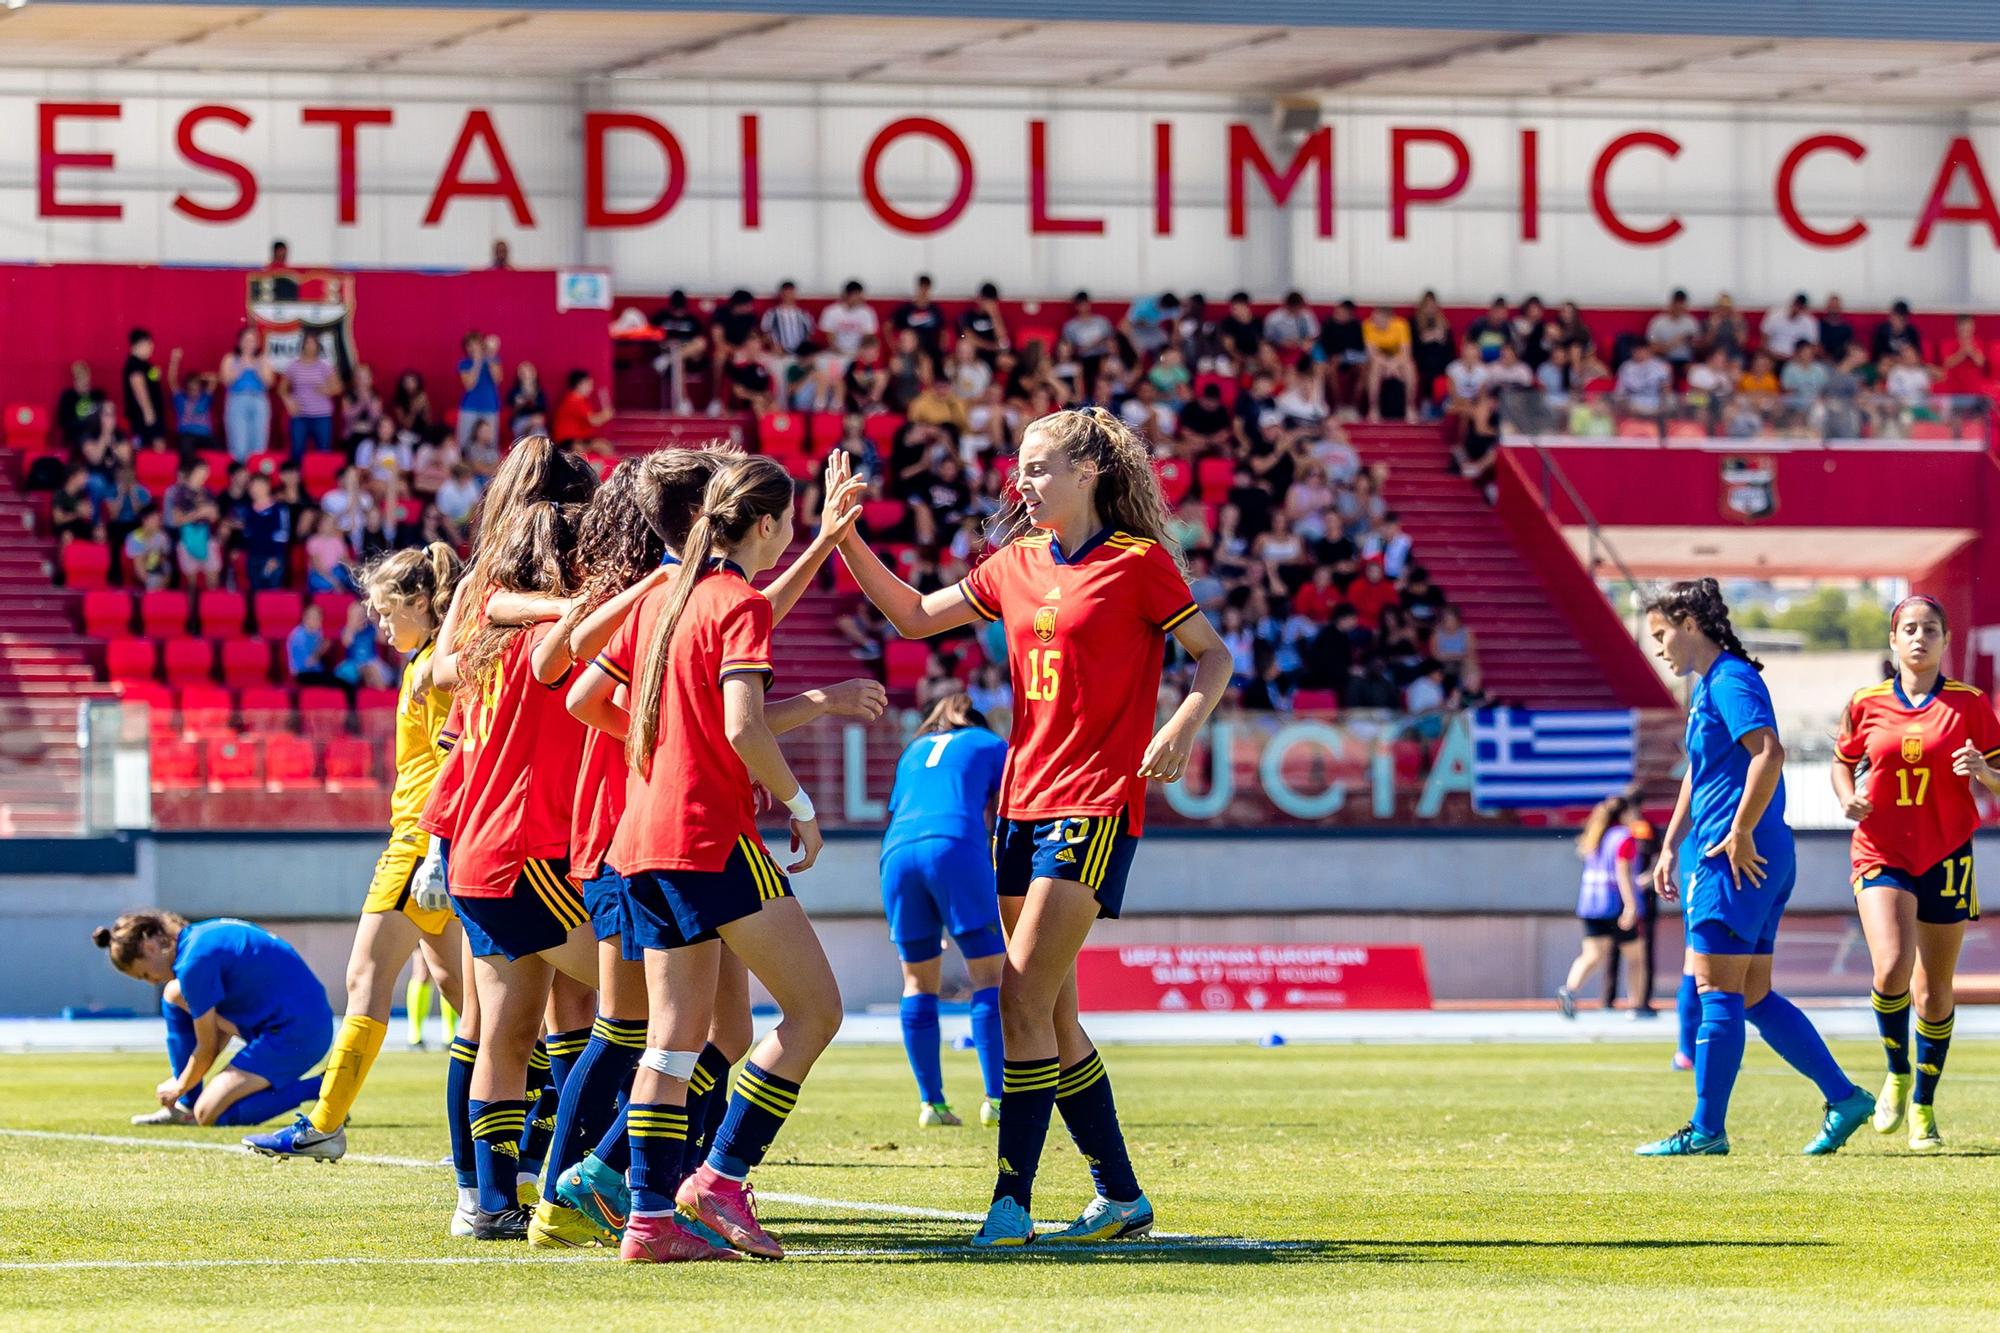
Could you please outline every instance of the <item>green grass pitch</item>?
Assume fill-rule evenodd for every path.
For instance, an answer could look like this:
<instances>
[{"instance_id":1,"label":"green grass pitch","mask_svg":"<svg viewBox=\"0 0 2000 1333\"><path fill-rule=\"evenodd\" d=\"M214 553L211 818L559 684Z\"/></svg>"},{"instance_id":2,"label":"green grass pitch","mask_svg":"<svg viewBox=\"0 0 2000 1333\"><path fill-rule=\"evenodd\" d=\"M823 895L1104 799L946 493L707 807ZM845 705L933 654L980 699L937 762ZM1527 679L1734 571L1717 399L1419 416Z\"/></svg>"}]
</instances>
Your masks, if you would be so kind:
<instances>
[{"instance_id":1,"label":"green grass pitch","mask_svg":"<svg viewBox=\"0 0 2000 1333\"><path fill-rule=\"evenodd\" d=\"M1924 1160L1867 1130L1831 1160L1798 1157L1820 1111L1814 1091L1754 1044L1732 1112L1733 1157L1641 1162L1630 1147L1685 1120L1691 1087L1655 1046L1107 1047L1135 1159L1168 1231L1191 1237L1085 1254L966 1251L971 1223L872 1211L871 1205L978 1212L990 1189L992 1135L978 1128L921 1131L900 1050L837 1047L818 1069L760 1178L766 1223L795 1250L784 1263L649 1268L450 1239L450 1173L412 1165L284 1163L164 1145L233 1142L240 1132L131 1129L165 1063L145 1056L0 1055L0 1311L9 1327L630 1327L676 1317L739 1328L1191 1328L1197 1321L1234 1328L1996 1327L2000 1322L2000 1054L1976 1044L1954 1051L1939 1107L1949 1152ZM351 1154L431 1161L447 1149L441 1117L442 1054L384 1055L356 1111ZM1038 1216L1068 1215L1088 1197L1087 1177L1058 1123L1039 1179ZM947 1054L947 1078L964 1108L977 1078L969 1055ZM1838 1053L1872 1085L1880 1054L1851 1043ZM20 1131L158 1141L160 1147L21 1135ZM771 1194L843 1202L845 1207L773 1200Z\"/></svg>"}]
</instances>

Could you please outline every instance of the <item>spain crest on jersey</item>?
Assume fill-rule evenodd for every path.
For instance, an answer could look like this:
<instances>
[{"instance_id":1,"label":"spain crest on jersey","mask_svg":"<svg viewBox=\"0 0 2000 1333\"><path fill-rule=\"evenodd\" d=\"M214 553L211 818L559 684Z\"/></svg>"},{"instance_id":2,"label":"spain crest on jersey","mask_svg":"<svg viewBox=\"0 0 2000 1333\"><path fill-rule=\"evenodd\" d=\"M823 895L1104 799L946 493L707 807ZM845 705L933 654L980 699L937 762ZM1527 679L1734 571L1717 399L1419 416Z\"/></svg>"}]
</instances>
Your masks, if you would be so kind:
<instances>
[{"instance_id":1,"label":"spain crest on jersey","mask_svg":"<svg viewBox=\"0 0 2000 1333\"><path fill-rule=\"evenodd\" d=\"M1057 612L1055 607L1044 605L1036 611L1032 624L1034 632L1045 643L1053 639L1055 629Z\"/></svg>"},{"instance_id":2,"label":"spain crest on jersey","mask_svg":"<svg viewBox=\"0 0 2000 1333\"><path fill-rule=\"evenodd\" d=\"M1923 758L1924 750L1924 738L1921 732L1910 732L1901 737L1901 757L1906 764L1915 764Z\"/></svg>"}]
</instances>

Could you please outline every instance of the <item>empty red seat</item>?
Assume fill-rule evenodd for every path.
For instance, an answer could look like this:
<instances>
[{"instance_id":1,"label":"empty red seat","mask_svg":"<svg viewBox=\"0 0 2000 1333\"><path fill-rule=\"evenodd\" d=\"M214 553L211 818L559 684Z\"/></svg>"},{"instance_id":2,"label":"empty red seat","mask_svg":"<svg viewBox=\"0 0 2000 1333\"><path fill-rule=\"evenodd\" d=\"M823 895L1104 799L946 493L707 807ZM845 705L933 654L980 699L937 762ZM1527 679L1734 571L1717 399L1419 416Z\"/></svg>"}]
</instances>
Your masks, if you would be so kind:
<instances>
[{"instance_id":1,"label":"empty red seat","mask_svg":"<svg viewBox=\"0 0 2000 1333\"><path fill-rule=\"evenodd\" d=\"M301 729L314 739L324 741L348 735L349 704L346 694L337 688L318 686L300 688L298 700Z\"/></svg>"},{"instance_id":2,"label":"empty red seat","mask_svg":"<svg viewBox=\"0 0 2000 1333\"><path fill-rule=\"evenodd\" d=\"M864 421L864 434L886 455L893 446L895 438L906 422L906 418L899 414L882 412L869 415Z\"/></svg>"},{"instance_id":3,"label":"empty red seat","mask_svg":"<svg viewBox=\"0 0 2000 1333\"><path fill-rule=\"evenodd\" d=\"M268 684L271 678L272 645L263 639L237 638L226 640L220 645L223 682L240 688Z\"/></svg>"},{"instance_id":4,"label":"empty red seat","mask_svg":"<svg viewBox=\"0 0 2000 1333\"><path fill-rule=\"evenodd\" d=\"M347 466L346 456L338 452L309 452L304 457L301 473L302 488L311 499L317 500L337 486L340 472Z\"/></svg>"},{"instance_id":5,"label":"empty red seat","mask_svg":"<svg viewBox=\"0 0 2000 1333\"><path fill-rule=\"evenodd\" d=\"M155 641L147 639L116 639L106 644L106 667L108 677L114 681L149 681L157 675L159 663L159 646Z\"/></svg>"},{"instance_id":6,"label":"empty red seat","mask_svg":"<svg viewBox=\"0 0 2000 1333\"><path fill-rule=\"evenodd\" d=\"M886 684L889 689L912 689L923 679L930 654L929 646L922 642L892 638L884 646L884 661Z\"/></svg>"},{"instance_id":7,"label":"empty red seat","mask_svg":"<svg viewBox=\"0 0 2000 1333\"><path fill-rule=\"evenodd\" d=\"M175 714L174 695L170 688L158 682L149 680L127 680L117 682L122 703L127 706L145 708L149 715L149 725L155 734L172 729Z\"/></svg>"},{"instance_id":8,"label":"empty red seat","mask_svg":"<svg viewBox=\"0 0 2000 1333\"><path fill-rule=\"evenodd\" d=\"M1169 508L1177 507L1192 489L1194 478L1192 468L1186 460L1178 458L1163 458L1154 460L1154 467L1160 481L1163 499Z\"/></svg>"},{"instance_id":9,"label":"empty red seat","mask_svg":"<svg viewBox=\"0 0 2000 1333\"><path fill-rule=\"evenodd\" d=\"M880 536L896 530L902 523L907 513L907 504L902 500L885 498L866 501L862 506L862 523L871 535Z\"/></svg>"},{"instance_id":10,"label":"empty red seat","mask_svg":"<svg viewBox=\"0 0 2000 1333\"><path fill-rule=\"evenodd\" d=\"M266 639L283 640L300 621L304 604L303 596L298 592L288 589L256 591L253 600L258 634Z\"/></svg>"},{"instance_id":11,"label":"empty red seat","mask_svg":"<svg viewBox=\"0 0 2000 1333\"><path fill-rule=\"evenodd\" d=\"M115 638L131 634L133 608L131 596L124 591L102 589L85 592L81 608L84 634L97 638Z\"/></svg>"},{"instance_id":12,"label":"empty red seat","mask_svg":"<svg viewBox=\"0 0 2000 1333\"><path fill-rule=\"evenodd\" d=\"M229 590L211 589L199 593L198 606L202 635L217 639L235 639L244 637L247 608L246 600L241 593Z\"/></svg>"},{"instance_id":13,"label":"empty red seat","mask_svg":"<svg viewBox=\"0 0 2000 1333\"><path fill-rule=\"evenodd\" d=\"M349 608L357 599L352 594L336 592L320 592L312 594L312 602L321 608L323 620L323 631L329 641L338 641L346 622Z\"/></svg>"},{"instance_id":14,"label":"empty red seat","mask_svg":"<svg viewBox=\"0 0 2000 1333\"><path fill-rule=\"evenodd\" d=\"M50 429L49 414L45 408L37 404L15 403L7 406L0 422L0 437L8 446L16 448L42 444L47 441Z\"/></svg>"},{"instance_id":15,"label":"empty red seat","mask_svg":"<svg viewBox=\"0 0 2000 1333\"><path fill-rule=\"evenodd\" d=\"M284 687L262 684L244 687L238 697L244 730L254 732L282 732L290 729L292 706L291 690Z\"/></svg>"},{"instance_id":16,"label":"empty red seat","mask_svg":"<svg viewBox=\"0 0 2000 1333\"><path fill-rule=\"evenodd\" d=\"M209 467L206 487L211 493L219 495L227 488L229 472L234 463L230 454L224 450L200 450L196 456Z\"/></svg>"},{"instance_id":17,"label":"empty red seat","mask_svg":"<svg viewBox=\"0 0 2000 1333\"><path fill-rule=\"evenodd\" d=\"M252 737L238 737L208 740L205 749L208 784L209 791L241 790L258 788L263 785L261 757L261 748Z\"/></svg>"},{"instance_id":18,"label":"empty red seat","mask_svg":"<svg viewBox=\"0 0 2000 1333\"><path fill-rule=\"evenodd\" d=\"M1206 457L1199 461L1196 468L1196 480L1204 500L1219 502L1226 497L1233 483L1235 465L1229 457Z\"/></svg>"},{"instance_id":19,"label":"empty red seat","mask_svg":"<svg viewBox=\"0 0 2000 1333\"><path fill-rule=\"evenodd\" d=\"M155 727L150 742L150 786L156 791L193 789L200 786L200 750L196 745Z\"/></svg>"},{"instance_id":20,"label":"empty red seat","mask_svg":"<svg viewBox=\"0 0 2000 1333\"><path fill-rule=\"evenodd\" d=\"M1294 709L1299 712L1332 712L1338 709L1338 696L1333 690L1301 690L1294 696Z\"/></svg>"},{"instance_id":21,"label":"empty red seat","mask_svg":"<svg viewBox=\"0 0 2000 1333\"><path fill-rule=\"evenodd\" d=\"M213 679L215 666L215 645L208 640L195 638L182 638L166 642L162 649L163 677L171 684L196 683Z\"/></svg>"},{"instance_id":22,"label":"empty red seat","mask_svg":"<svg viewBox=\"0 0 2000 1333\"><path fill-rule=\"evenodd\" d=\"M1666 434L1668 438L1683 439L1699 439L1708 438L1709 432L1699 421L1678 419L1670 422L1667 427Z\"/></svg>"},{"instance_id":23,"label":"empty red seat","mask_svg":"<svg viewBox=\"0 0 2000 1333\"><path fill-rule=\"evenodd\" d=\"M79 540L70 542L62 547L59 559L63 585L71 589L99 589L107 587L112 558L108 544Z\"/></svg>"},{"instance_id":24,"label":"empty red seat","mask_svg":"<svg viewBox=\"0 0 2000 1333\"><path fill-rule=\"evenodd\" d=\"M807 447L813 450L823 450L831 447L841 439L844 433L844 414L840 412L814 412L809 415L808 424Z\"/></svg>"},{"instance_id":25,"label":"empty red seat","mask_svg":"<svg viewBox=\"0 0 2000 1333\"><path fill-rule=\"evenodd\" d=\"M153 494L156 503L163 500L166 489L174 485L177 479L179 456L171 450L147 450L137 453L134 463L137 480Z\"/></svg>"},{"instance_id":26,"label":"empty red seat","mask_svg":"<svg viewBox=\"0 0 2000 1333\"><path fill-rule=\"evenodd\" d=\"M140 597L140 618L143 633L151 637L167 640L187 637L190 601L187 592L176 590L159 590L142 593Z\"/></svg>"},{"instance_id":27,"label":"empty red seat","mask_svg":"<svg viewBox=\"0 0 2000 1333\"><path fill-rule=\"evenodd\" d=\"M806 447L806 418L796 413L777 412L764 415L759 422L759 440L762 451L768 454L796 455L804 452Z\"/></svg>"},{"instance_id":28,"label":"empty red seat","mask_svg":"<svg viewBox=\"0 0 2000 1333\"><path fill-rule=\"evenodd\" d=\"M234 701L231 691L219 685L200 683L181 686L179 690L180 728L188 739L209 739L233 735L233 723Z\"/></svg>"},{"instance_id":29,"label":"empty red seat","mask_svg":"<svg viewBox=\"0 0 2000 1333\"><path fill-rule=\"evenodd\" d=\"M1619 438L1642 439L1656 439L1660 437L1660 428L1657 422L1641 418L1627 418L1619 423L1616 434Z\"/></svg>"},{"instance_id":30,"label":"empty red seat","mask_svg":"<svg viewBox=\"0 0 2000 1333\"><path fill-rule=\"evenodd\" d=\"M324 746L326 788L330 791L367 789L380 785L373 775L376 746L368 741L352 737L341 737L328 740Z\"/></svg>"},{"instance_id":31,"label":"empty red seat","mask_svg":"<svg viewBox=\"0 0 2000 1333\"><path fill-rule=\"evenodd\" d=\"M264 751L266 784L271 791L319 787L315 749L311 741L298 735L279 733L261 737Z\"/></svg>"}]
</instances>

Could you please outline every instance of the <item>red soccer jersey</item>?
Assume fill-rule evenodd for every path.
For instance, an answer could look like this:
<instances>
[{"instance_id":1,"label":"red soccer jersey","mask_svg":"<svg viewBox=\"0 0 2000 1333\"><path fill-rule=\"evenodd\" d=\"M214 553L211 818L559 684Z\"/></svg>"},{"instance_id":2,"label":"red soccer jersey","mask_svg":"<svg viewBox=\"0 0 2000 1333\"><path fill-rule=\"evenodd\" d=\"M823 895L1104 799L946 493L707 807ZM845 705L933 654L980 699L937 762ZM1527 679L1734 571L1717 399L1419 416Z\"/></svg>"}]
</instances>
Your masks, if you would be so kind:
<instances>
[{"instance_id":1,"label":"red soccer jersey","mask_svg":"<svg viewBox=\"0 0 2000 1333\"><path fill-rule=\"evenodd\" d=\"M571 823L569 878L580 884L597 876L626 807L628 766L622 739L588 727L582 750Z\"/></svg>"},{"instance_id":2,"label":"red soccer jersey","mask_svg":"<svg viewBox=\"0 0 2000 1333\"><path fill-rule=\"evenodd\" d=\"M998 811L1003 818L1031 821L1128 811L1130 833L1142 833L1146 783L1136 773L1154 729L1166 634L1198 612L1174 559L1156 542L1106 530L1066 557L1044 531L1016 539L975 569L959 586L978 615L1005 624L1015 709Z\"/></svg>"},{"instance_id":3,"label":"red soccer jersey","mask_svg":"<svg viewBox=\"0 0 2000 1333\"><path fill-rule=\"evenodd\" d=\"M458 745L463 728L463 710L459 697L454 695L446 721L438 739L443 756L430 794L417 825L427 833L448 839L454 835L463 788L462 760Z\"/></svg>"},{"instance_id":4,"label":"red soccer jersey","mask_svg":"<svg viewBox=\"0 0 2000 1333\"><path fill-rule=\"evenodd\" d=\"M1953 756L1969 739L1993 763L2000 763L2000 722L1982 690L1947 678L1921 707L1912 706L1895 678L1855 692L1846 709L1836 750L1845 763L1867 763L1860 790L1873 804L1873 812L1856 827L1851 844L1855 872L1883 865L1921 875L1961 849L1980 823L1969 780L1952 773Z\"/></svg>"},{"instance_id":5,"label":"red soccer jersey","mask_svg":"<svg viewBox=\"0 0 2000 1333\"><path fill-rule=\"evenodd\" d=\"M741 837L758 840L751 778L725 733L722 683L729 675L746 674L772 678L771 605L732 565L702 577L690 595L668 657L655 750L648 775L629 774L624 815L611 842L608 859L622 874L663 870L721 871ZM620 683L629 685L673 589L657 587L648 592L592 665Z\"/></svg>"},{"instance_id":6,"label":"red soccer jersey","mask_svg":"<svg viewBox=\"0 0 2000 1333\"><path fill-rule=\"evenodd\" d=\"M566 710L567 679L547 687L535 679L531 664L532 651L553 627L543 622L514 635L485 681L458 746L464 793L448 857L451 892L464 897L511 897L526 860L565 858L569 852L571 814L586 727Z\"/></svg>"}]
</instances>

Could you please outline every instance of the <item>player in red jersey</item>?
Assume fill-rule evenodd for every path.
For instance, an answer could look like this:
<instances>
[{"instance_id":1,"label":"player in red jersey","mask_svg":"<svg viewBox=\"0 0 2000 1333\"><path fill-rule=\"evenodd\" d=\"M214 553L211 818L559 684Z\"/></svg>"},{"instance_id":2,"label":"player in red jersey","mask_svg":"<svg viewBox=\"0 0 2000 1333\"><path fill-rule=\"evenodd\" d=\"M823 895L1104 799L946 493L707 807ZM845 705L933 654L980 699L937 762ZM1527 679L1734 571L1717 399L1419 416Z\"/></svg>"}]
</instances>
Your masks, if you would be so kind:
<instances>
[{"instance_id":1,"label":"player in red jersey","mask_svg":"<svg viewBox=\"0 0 2000 1333\"><path fill-rule=\"evenodd\" d=\"M1032 1184L1052 1111L1058 1108L1092 1171L1097 1193L1075 1224L1042 1240L1088 1244L1147 1232L1153 1212L1131 1169L1103 1065L1077 1017L1075 961L1095 918L1118 916L1150 778L1172 783L1182 776L1196 736L1223 695L1230 675L1230 652L1194 603L1164 528L1167 515L1146 447L1123 423L1100 409L1058 412L1035 421L1023 435L1011 540L954 587L923 595L901 581L856 537L840 548L865 593L906 638L928 637L982 619L1004 622L1015 708L993 846L1007 948L1001 1000L1005 1049L998 1177L989 1214L973 1244L1014 1246L1036 1239L1030 1214ZM1164 725L1153 730L1165 641L1170 634L1197 662L1192 689ZM836 453L827 471L829 492L846 479L846 455Z\"/></svg>"},{"instance_id":2,"label":"player in red jersey","mask_svg":"<svg viewBox=\"0 0 2000 1333\"><path fill-rule=\"evenodd\" d=\"M1932 1104L1953 1033L1954 977L1967 922L1980 916L1971 840L1980 820L1971 783L2000 795L2000 722L1983 691L1944 676L1942 665L1950 640L1943 608L1929 597L1911 596L1892 612L1891 643L1896 675L1852 695L1843 717L1831 781L1848 817L1858 822L1852 840L1853 883L1874 972L1871 998L1890 1070L1873 1121L1878 1132L1889 1134L1911 1119L1911 1148L1930 1152L1942 1147ZM1909 1036L1913 975L1917 1033L1913 1071Z\"/></svg>"}]
</instances>

